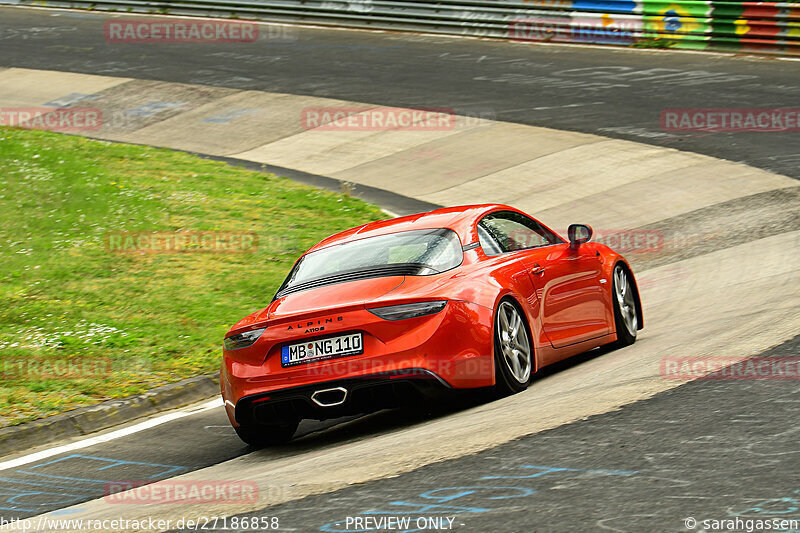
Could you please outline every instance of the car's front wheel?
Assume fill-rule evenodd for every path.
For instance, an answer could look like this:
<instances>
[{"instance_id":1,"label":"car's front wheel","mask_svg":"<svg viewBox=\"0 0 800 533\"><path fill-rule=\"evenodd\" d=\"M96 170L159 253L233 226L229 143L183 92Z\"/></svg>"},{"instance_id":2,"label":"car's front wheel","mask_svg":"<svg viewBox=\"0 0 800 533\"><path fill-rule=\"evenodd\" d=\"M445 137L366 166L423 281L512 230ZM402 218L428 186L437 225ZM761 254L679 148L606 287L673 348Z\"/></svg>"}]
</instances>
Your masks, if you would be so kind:
<instances>
[{"instance_id":1,"label":"car's front wheel","mask_svg":"<svg viewBox=\"0 0 800 533\"><path fill-rule=\"evenodd\" d=\"M242 441L249 445L259 447L271 446L285 443L290 441L297 429L299 422L288 422L290 423L272 424L245 424L235 428L236 433Z\"/></svg>"},{"instance_id":2,"label":"car's front wheel","mask_svg":"<svg viewBox=\"0 0 800 533\"><path fill-rule=\"evenodd\" d=\"M636 341L637 334L639 327L638 319L639 315L637 305L636 290L631 276L628 272L621 264L617 264L614 269L613 276L614 306L614 314L617 337L616 345L620 347L631 345Z\"/></svg>"},{"instance_id":3,"label":"car's front wheel","mask_svg":"<svg viewBox=\"0 0 800 533\"><path fill-rule=\"evenodd\" d=\"M533 351L531 347L530 337L526 322L518 306L509 299L500 301L495 317L494 333L495 355L495 377L497 390L502 394L512 394L526 389L531 377L533 362Z\"/></svg>"}]
</instances>

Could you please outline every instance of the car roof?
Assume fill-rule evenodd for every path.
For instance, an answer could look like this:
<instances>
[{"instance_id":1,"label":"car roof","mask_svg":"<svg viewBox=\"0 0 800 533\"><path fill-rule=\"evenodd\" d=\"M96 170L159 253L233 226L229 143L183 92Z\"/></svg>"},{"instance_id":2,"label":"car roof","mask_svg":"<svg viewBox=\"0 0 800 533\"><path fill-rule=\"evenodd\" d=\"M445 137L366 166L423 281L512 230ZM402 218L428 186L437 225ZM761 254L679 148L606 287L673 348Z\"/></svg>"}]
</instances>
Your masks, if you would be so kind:
<instances>
[{"instance_id":1,"label":"car roof","mask_svg":"<svg viewBox=\"0 0 800 533\"><path fill-rule=\"evenodd\" d=\"M442 208L427 212L392 219L373 222L335 234L321 241L309 250L309 252L355 240L404 231L427 229L447 228L455 231L464 245L472 243L474 223L488 213L499 210L519 211L517 209L501 204L477 204Z\"/></svg>"}]
</instances>

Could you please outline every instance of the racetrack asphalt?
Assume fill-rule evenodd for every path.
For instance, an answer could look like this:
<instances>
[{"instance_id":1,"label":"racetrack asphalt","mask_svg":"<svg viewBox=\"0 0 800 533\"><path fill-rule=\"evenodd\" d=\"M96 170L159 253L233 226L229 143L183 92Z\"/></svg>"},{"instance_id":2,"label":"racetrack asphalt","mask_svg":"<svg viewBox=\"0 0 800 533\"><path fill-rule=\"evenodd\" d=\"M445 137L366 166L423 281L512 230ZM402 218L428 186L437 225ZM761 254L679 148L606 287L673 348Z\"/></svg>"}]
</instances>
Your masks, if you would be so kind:
<instances>
[{"instance_id":1,"label":"racetrack asphalt","mask_svg":"<svg viewBox=\"0 0 800 533\"><path fill-rule=\"evenodd\" d=\"M602 135L705 153L800 178L797 133L667 134L658 128L661 109L687 107L797 107L800 102L800 64L769 59L560 46L540 46L423 36L297 28L253 44L205 45L201 54L195 45L108 45L103 39L102 24L110 15L1 8L0 25L1 66L60 70L322 96L396 106L454 107L458 113ZM395 509L391 502L430 502L488 510L457 515L464 531L659 530L686 531L679 519L691 515L715 518L751 508L753 516L782 516L778 504L794 497L792 421L797 415L794 382L700 382L685 385L615 411L526 437L467 457L430 465L395 477L263 509L280 520L282 529L317 530L334 520L371 509ZM29 516L102 496L105 481L159 479L209 466L249 453L232 432L220 410L192 415L163 427L0 472L6 497L0 516ZM261 460L289 458L349 444L452 415L473 405L468 401L434 413L385 412L337 424L305 424L306 435L287 447L259 452ZM757 207L759 224L731 236L728 246L766 237L776 228L767 221L771 204L780 205L785 232L797 225L792 190L751 197L744 203L720 204L662 224L666 232L685 222L702 227L726 219L738 224L743 211ZM487 483L482 476L505 475L528 464L563 469L533 478L534 485L514 481L514 489L488 496L484 489L455 499L445 488ZM27 490L41 493L35 506L8 505L8 501ZM682 255L650 259L652 268L704 252L701 243ZM566 370L592 358L588 355L551 371ZM798 353L795 339L775 353ZM111 463L117 471L98 473ZM770 449L766 458L757 450Z\"/></svg>"},{"instance_id":2,"label":"racetrack asphalt","mask_svg":"<svg viewBox=\"0 0 800 533\"><path fill-rule=\"evenodd\" d=\"M263 26L258 41L251 43L158 44L110 43L104 39L104 23L116 14L10 8L0 8L0 52L3 66L63 71L325 97L392 106L453 108L459 114L587 133L692 151L746 164L800 179L800 149L796 131L720 133L701 132L673 133L661 130L660 116L663 110L690 108L800 108L800 62L770 58L653 50L629 50L617 48L519 43L382 32L348 31L307 27Z\"/></svg>"},{"instance_id":3,"label":"racetrack asphalt","mask_svg":"<svg viewBox=\"0 0 800 533\"><path fill-rule=\"evenodd\" d=\"M409 532L430 529L459 531L514 532L614 531L620 533L710 531L797 531L800 526L800 467L796 421L800 415L800 386L796 380L730 381L698 380L611 412L522 438L473 455L430 465L392 478L378 480L237 516L238 520L276 516L282 530L344 532L364 531L362 519L410 518L409 526L383 529ZM770 358L800 356L800 335L762 354ZM795 527L756 527L755 520L796 520ZM431 518L444 518L443 526L436 528ZM741 523L724 523L738 517ZM722 527L714 527L714 520L722 522Z\"/></svg>"},{"instance_id":4,"label":"racetrack asphalt","mask_svg":"<svg viewBox=\"0 0 800 533\"><path fill-rule=\"evenodd\" d=\"M731 381L698 380L614 411L522 438L476 454L426 466L407 473L235 516L241 517L277 517L283 531L360 531L347 517L455 517L452 529L461 531L538 532L607 530L620 532L683 531L685 518L722 520L737 516L744 519L800 519L796 433L795 421L800 415L800 384L791 380ZM180 473L248 453L228 425L221 410L185 418L164 433L152 429L130 440L122 439L2 474L6 492L18 481L17 490L36 483L41 490L43 476L76 475L95 476L89 471L115 464L112 479L138 479L174 468ZM396 410L331 424L307 423L292 445L272 450L268 457L302 454L323 445L345 446L353 439L425 422L484 401L479 395L470 395L430 413ZM103 496L103 482L90 488L84 483L62 480L65 485L51 489L63 502L45 507L53 508ZM800 340L798 336L756 357L800 357ZM603 354L594 353L548 368L539 379ZM38 512L2 511L5 518L33 516ZM432 506L424 514L417 511L424 505ZM416 526L398 531L416 531Z\"/></svg>"}]
</instances>

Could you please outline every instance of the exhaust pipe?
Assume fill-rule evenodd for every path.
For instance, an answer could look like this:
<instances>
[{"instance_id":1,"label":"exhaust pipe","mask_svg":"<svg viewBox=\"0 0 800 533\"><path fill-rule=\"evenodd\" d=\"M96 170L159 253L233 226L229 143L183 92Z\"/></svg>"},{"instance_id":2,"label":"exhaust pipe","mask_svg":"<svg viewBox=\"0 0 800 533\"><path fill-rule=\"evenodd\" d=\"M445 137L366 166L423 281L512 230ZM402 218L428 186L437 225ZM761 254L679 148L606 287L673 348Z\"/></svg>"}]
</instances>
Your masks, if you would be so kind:
<instances>
[{"instance_id":1,"label":"exhaust pipe","mask_svg":"<svg viewBox=\"0 0 800 533\"><path fill-rule=\"evenodd\" d=\"M331 407L343 404L346 400L348 391L342 387L338 387L334 388L326 389L315 391L311 396L311 400L319 406L322 407Z\"/></svg>"}]
</instances>

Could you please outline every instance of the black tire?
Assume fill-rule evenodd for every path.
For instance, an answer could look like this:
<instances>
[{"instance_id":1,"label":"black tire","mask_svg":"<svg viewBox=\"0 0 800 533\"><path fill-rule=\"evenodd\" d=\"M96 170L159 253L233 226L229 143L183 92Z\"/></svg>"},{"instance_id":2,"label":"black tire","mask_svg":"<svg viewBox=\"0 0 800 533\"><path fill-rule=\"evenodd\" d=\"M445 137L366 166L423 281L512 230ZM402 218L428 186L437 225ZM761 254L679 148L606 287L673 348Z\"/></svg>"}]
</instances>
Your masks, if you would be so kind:
<instances>
[{"instance_id":1,"label":"black tire","mask_svg":"<svg viewBox=\"0 0 800 533\"><path fill-rule=\"evenodd\" d=\"M498 395L504 396L517 393L525 390L530 382L533 373L534 355L529 329L524 314L517 303L509 298L505 298L499 303L495 313L493 332L494 340L495 390ZM517 357L519 366L515 369L512 363L513 356L509 357L508 351L511 338L508 325L502 317L509 317L505 312L513 310L519 318L519 330L516 338L523 347L527 346L527 370L521 364L523 358ZM504 331L508 335L504 338ZM516 351L522 353L521 349Z\"/></svg>"},{"instance_id":2,"label":"black tire","mask_svg":"<svg viewBox=\"0 0 800 533\"><path fill-rule=\"evenodd\" d=\"M616 264L612 276L612 294L614 309L614 316L617 339L613 346L618 347L623 347L631 345L636 341L639 324L639 314L637 291L636 286L628 270L621 264Z\"/></svg>"},{"instance_id":3,"label":"black tire","mask_svg":"<svg viewBox=\"0 0 800 533\"><path fill-rule=\"evenodd\" d=\"M297 429L299 422L287 423L264 425L241 425L235 428L235 430L240 439L247 444L256 447L261 447L272 446L286 443L290 441Z\"/></svg>"}]
</instances>

